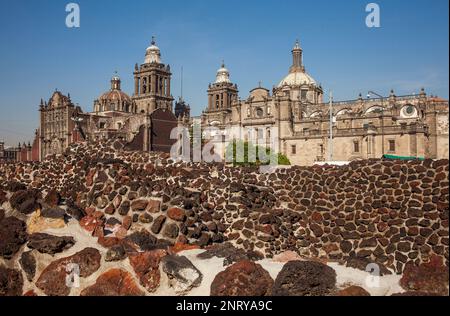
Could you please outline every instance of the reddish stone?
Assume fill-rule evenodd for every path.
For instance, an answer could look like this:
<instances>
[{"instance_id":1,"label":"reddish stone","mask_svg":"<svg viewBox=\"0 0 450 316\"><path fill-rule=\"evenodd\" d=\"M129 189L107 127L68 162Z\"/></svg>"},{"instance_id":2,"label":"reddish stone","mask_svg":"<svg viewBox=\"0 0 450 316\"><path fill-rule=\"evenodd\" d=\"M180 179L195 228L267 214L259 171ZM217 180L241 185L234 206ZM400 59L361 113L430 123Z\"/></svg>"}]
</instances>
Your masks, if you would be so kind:
<instances>
[{"instance_id":1,"label":"reddish stone","mask_svg":"<svg viewBox=\"0 0 450 316\"><path fill-rule=\"evenodd\" d=\"M122 200L122 196L120 195L116 195L116 196L113 200L113 205L116 209L120 207L119 206L121 205Z\"/></svg>"},{"instance_id":2,"label":"reddish stone","mask_svg":"<svg viewBox=\"0 0 450 316\"><path fill-rule=\"evenodd\" d=\"M448 202L444 202L438 201L437 206L438 211L445 211L449 209L449 204Z\"/></svg>"},{"instance_id":3,"label":"reddish stone","mask_svg":"<svg viewBox=\"0 0 450 316\"><path fill-rule=\"evenodd\" d=\"M338 244L332 243L328 244L327 244L322 247L323 250L328 254L332 253L333 252L339 251L340 248Z\"/></svg>"},{"instance_id":4,"label":"reddish stone","mask_svg":"<svg viewBox=\"0 0 450 316\"><path fill-rule=\"evenodd\" d=\"M166 251L162 250L155 250L152 251L135 254L129 256L130 263L139 279L141 285L145 287L147 291L152 292L156 291L160 284L160 277L159 265L162 257L166 256Z\"/></svg>"},{"instance_id":5,"label":"reddish stone","mask_svg":"<svg viewBox=\"0 0 450 316\"><path fill-rule=\"evenodd\" d=\"M91 215L96 211L95 207L87 207L85 210L85 211L87 215Z\"/></svg>"},{"instance_id":6,"label":"reddish stone","mask_svg":"<svg viewBox=\"0 0 450 316\"><path fill-rule=\"evenodd\" d=\"M239 238L240 236L240 235L237 231L236 233L232 233L228 234L228 240L234 240Z\"/></svg>"},{"instance_id":7,"label":"reddish stone","mask_svg":"<svg viewBox=\"0 0 450 316\"><path fill-rule=\"evenodd\" d=\"M93 237L95 237L99 238L104 237L104 229L103 225L99 225L97 226L96 226L92 234Z\"/></svg>"},{"instance_id":8,"label":"reddish stone","mask_svg":"<svg viewBox=\"0 0 450 316\"><path fill-rule=\"evenodd\" d=\"M357 286L351 286L337 292L336 295L339 296L370 296L370 292L369 294L366 290L361 287Z\"/></svg>"},{"instance_id":9,"label":"reddish stone","mask_svg":"<svg viewBox=\"0 0 450 316\"><path fill-rule=\"evenodd\" d=\"M73 169L73 166L71 164L67 164L64 168L64 171L67 172L68 172Z\"/></svg>"},{"instance_id":10,"label":"reddish stone","mask_svg":"<svg viewBox=\"0 0 450 316\"><path fill-rule=\"evenodd\" d=\"M127 235L128 230L121 226L122 227L119 227L115 233L115 237L120 238L118 239L122 239L126 237Z\"/></svg>"},{"instance_id":11,"label":"reddish stone","mask_svg":"<svg viewBox=\"0 0 450 316\"><path fill-rule=\"evenodd\" d=\"M313 232L316 237L321 237L324 233L322 228L317 224L314 223L310 225L310 228L312 232Z\"/></svg>"},{"instance_id":12,"label":"reddish stone","mask_svg":"<svg viewBox=\"0 0 450 316\"><path fill-rule=\"evenodd\" d=\"M135 283L132 275L128 272L123 270L117 269L111 269L98 277L95 284L91 286L86 288L81 292L80 296L143 296L144 294L139 288L137 284Z\"/></svg>"},{"instance_id":13,"label":"reddish stone","mask_svg":"<svg viewBox=\"0 0 450 316\"><path fill-rule=\"evenodd\" d=\"M84 278L89 276L99 269L100 267L101 256L98 250L93 248L85 248L85 249L69 257L59 259L54 261L45 268L36 282L36 286L43 291L46 295L53 296L66 296L70 294L71 288L67 286L67 280L70 280L70 275L76 271L70 269L72 264L79 267L80 277Z\"/></svg>"},{"instance_id":14,"label":"reddish stone","mask_svg":"<svg viewBox=\"0 0 450 316\"><path fill-rule=\"evenodd\" d=\"M104 212L105 210L105 213L111 215L115 213L115 208L113 204L111 203L105 208Z\"/></svg>"},{"instance_id":15,"label":"reddish stone","mask_svg":"<svg viewBox=\"0 0 450 316\"><path fill-rule=\"evenodd\" d=\"M2 264L0 267L0 297L5 296L18 296L22 295L23 291L23 279L22 274L19 270L11 269L6 267Z\"/></svg>"},{"instance_id":16,"label":"reddish stone","mask_svg":"<svg viewBox=\"0 0 450 316\"><path fill-rule=\"evenodd\" d=\"M448 179L448 177L446 173L442 172L438 174L435 177L435 181L440 181Z\"/></svg>"},{"instance_id":17,"label":"reddish stone","mask_svg":"<svg viewBox=\"0 0 450 316\"><path fill-rule=\"evenodd\" d=\"M132 217L130 216L125 216L122 221L122 225L125 229L129 230L132 224Z\"/></svg>"},{"instance_id":18,"label":"reddish stone","mask_svg":"<svg viewBox=\"0 0 450 316\"><path fill-rule=\"evenodd\" d=\"M91 169L88 173L86 177L86 186L89 187L93 185L93 179L96 172L96 170L95 169Z\"/></svg>"},{"instance_id":19,"label":"reddish stone","mask_svg":"<svg viewBox=\"0 0 450 316\"><path fill-rule=\"evenodd\" d=\"M101 211L96 210L92 215L92 217L97 218L95 219L100 219L104 218L104 213Z\"/></svg>"},{"instance_id":20,"label":"reddish stone","mask_svg":"<svg viewBox=\"0 0 450 316\"><path fill-rule=\"evenodd\" d=\"M448 295L449 279L449 273L448 268L443 263L443 259L437 256L432 256L429 262L418 266L411 264L407 264L403 272L403 275L400 281L400 285L407 291L417 291L437 294L446 296Z\"/></svg>"},{"instance_id":21,"label":"reddish stone","mask_svg":"<svg viewBox=\"0 0 450 316\"><path fill-rule=\"evenodd\" d=\"M417 227L409 227L407 230L407 234L410 236L415 236L419 235L419 228Z\"/></svg>"},{"instance_id":22,"label":"reddish stone","mask_svg":"<svg viewBox=\"0 0 450 316\"><path fill-rule=\"evenodd\" d=\"M274 262L278 262L285 263L290 261L294 261L299 260L301 259L299 255L296 252L292 251L286 251L284 252L274 256L273 259Z\"/></svg>"},{"instance_id":23,"label":"reddish stone","mask_svg":"<svg viewBox=\"0 0 450 316\"><path fill-rule=\"evenodd\" d=\"M103 225L103 221L91 215L88 215L84 217L79 221L80 226L89 232L94 232L97 227Z\"/></svg>"},{"instance_id":24,"label":"reddish stone","mask_svg":"<svg viewBox=\"0 0 450 316\"><path fill-rule=\"evenodd\" d=\"M97 240L98 243L102 246L106 248L109 248L113 246L118 244L119 243L119 239L114 237L99 237Z\"/></svg>"},{"instance_id":25,"label":"reddish stone","mask_svg":"<svg viewBox=\"0 0 450 316\"><path fill-rule=\"evenodd\" d=\"M148 205L148 202L145 200L136 200L131 203L131 209L134 211L145 211Z\"/></svg>"},{"instance_id":26,"label":"reddish stone","mask_svg":"<svg viewBox=\"0 0 450 316\"><path fill-rule=\"evenodd\" d=\"M2 219L0 223L0 257L4 258L9 259L16 253L20 250L21 246L27 241L27 227L25 222L15 217L11 216ZM3 212L2 212L4 217L4 210Z\"/></svg>"},{"instance_id":27,"label":"reddish stone","mask_svg":"<svg viewBox=\"0 0 450 316\"><path fill-rule=\"evenodd\" d=\"M319 222L323 221L323 216L318 212L313 212L311 216L311 219L314 221Z\"/></svg>"},{"instance_id":28,"label":"reddish stone","mask_svg":"<svg viewBox=\"0 0 450 316\"><path fill-rule=\"evenodd\" d=\"M271 289L274 283L274 282L269 273L260 265L248 260L244 260L234 264L223 271L216 275L211 285L210 296L266 296L270 295Z\"/></svg>"},{"instance_id":29,"label":"reddish stone","mask_svg":"<svg viewBox=\"0 0 450 316\"><path fill-rule=\"evenodd\" d=\"M44 200L44 201L47 205L51 207L55 207L59 205L61 198L60 194L55 190L50 190L47 194Z\"/></svg>"},{"instance_id":30,"label":"reddish stone","mask_svg":"<svg viewBox=\"0 0 450 316\"><path fill-rule=\"evenodd\" d=\"M155 170L155 168L153 164L147 164L145 165L145 169L149 174L153 174Z\"/></svg>"},{"instance_id":31,"label":"reddish stone","mask_svg":"<svg viewBox=\"0 0 450 316\"><path fill-rule=\"evenodd\" d=\"M39 296L33 291L35 290L30 290L26 292L22 295L25 296L32 296L30 297L35 296Z\"/></svg>"},{"instance_id":32,"label":"reddish stone","mask_svg":"<svg viewBox=\"0 0 450 316\"><path fill-rule=\"evenodd\" d=\"M273 230L271 225L267 224L268 225L260 225L256 226L256 228L255 229L263 233L268 235L272 235L273 234Z\"/></svg>"},{"instance_id":33,"label":"reddish stone","mask_svg":"<svg viewBox=\"0 0 450 316\"><path fill-rule=\"evenodd\" d=\"M190 245L185 243L177 242L175 245L169 248L169 252L172 253L177 253L188 250L196 249L200 249L201 248L197 245Z\"/></svg>"},{"instance_id":34,"label":"reddish stone","mask_svg":"<svg viewBox=\"0 0 450 316\"><path fill-rule=\"evenodd\" d=\"M388 225L388 224L384 222L381 222L377 224L377 227L379 232L383 232L387 230L389 226Z\"/></svg>"},{"instance_id":35,"label":"reddish stone","mask_svg":"<svg viewBox=\"0 0 450 316\"><path fill-rule=\"evenodd\" d=\"M148 201L148 212L153 213L158 213L160 210L160 201L158 200L154 200L152 199Z\"/></svg>"},{"instance_id":36,"label":"reddish stone","mask_svg":"<svg viewBox=\"0 0 450 316\"><path fill-rule=\"evenodd\" d=\"M174 208L170 208L167 212L168 217L172 219L173 220L182 222L185 218L185 211L179 208L175 207Z\"/></svg>"}]
</instances>

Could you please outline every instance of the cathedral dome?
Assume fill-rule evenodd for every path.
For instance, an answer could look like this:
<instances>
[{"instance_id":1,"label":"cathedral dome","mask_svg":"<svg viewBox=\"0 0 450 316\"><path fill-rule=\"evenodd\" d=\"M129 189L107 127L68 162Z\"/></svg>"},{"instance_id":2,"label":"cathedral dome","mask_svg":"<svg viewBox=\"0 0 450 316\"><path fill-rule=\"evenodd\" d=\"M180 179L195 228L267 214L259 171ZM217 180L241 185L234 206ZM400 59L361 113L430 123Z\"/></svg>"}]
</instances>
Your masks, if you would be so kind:
<instances>
[{"instance_id":1,"label":"cathedral dome","mask_svg":"<svg viewBox=\"0 0 450 316\"><path fill-rule=\"evenodd\" d=\"M231 83L230 76L228 69L224 67L226 66L224 64L223 62L221 68L219 68L217 72L216 79L215 83Z\"/></svg>"},{"instance_id":2,"label":"cathedral dome","mask_svg":"<svg viewBox=\"0 0 450 316\"><path fill-rule=\"evenodd\" d=\"M145 62L146 64L151 63L160 63L161 61L161 55L159 47L157 46L156 45L154 38L153 38L150 46L147 48L145 58Z\"/></svg>"},{"instance_id":3,"label":"cathedral dome","mask_svg":"<svg viewBox=\"0 0 450 316\"><path fill-rule=\"evenodd\" d=\"M131 97L122 91L121 90L120 85L121 81L119 76L116 73L111 80L111 90L104 93L99 97L98 102L100 106L99 112L110 111L122 111L129 112L131 109L132 101Z\"/></svg>"},{"instance_id":4,"label":"cathedral dome","mask_svg":"<svg viewBox=\"0 0 450 316\"><path fill-rule=\"evenodd\" d=\"M293 49L292 50L292 66L290 67L289 74L279 83L278 87L280 88L284 86L294 86L309 85L313 85L317 86L316 82L305 70L303 63L303 51L298 40L297 40Z\"/></svg>"},{"instance_id":5,"label":"cathedral dome","mask_svg":"<svg viewBox=\"0 0 450 316\"><path fill-rule=\"evenodd\" d=\"M110 103L116 103L117 101L121 104L124 102L131 103L131 99L127 94L122 91L118 90L112 90L107 92L106 92L100 96L99 100L102 104L104 102L109 104Z\"/></svg>"},{"instance_id":6,"label":"cathedral dome","mask_svg":"<svg viewBox=\"0 0 450 316\"><path fill-rule=\"evenodd\" d=\"M311 85L317 85L315 80L308 74L305 72L299 71L294 72L290 73L279 83L278 87L282 87L286 85L289 86Z\"/></svg>"}]
</instances>

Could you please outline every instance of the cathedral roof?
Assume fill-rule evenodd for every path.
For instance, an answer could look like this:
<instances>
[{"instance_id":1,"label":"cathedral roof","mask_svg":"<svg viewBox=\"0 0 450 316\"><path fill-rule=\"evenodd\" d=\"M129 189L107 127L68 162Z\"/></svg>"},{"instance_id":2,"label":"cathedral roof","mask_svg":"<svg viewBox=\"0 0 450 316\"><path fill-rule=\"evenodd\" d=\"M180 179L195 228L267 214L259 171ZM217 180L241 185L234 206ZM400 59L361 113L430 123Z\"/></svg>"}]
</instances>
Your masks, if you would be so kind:
<instances>
[{"instance_id":1,"label":"cathedral roof","mask_svg":"<svg viewBox=\"0 0 450 316\"><path fill-rule=\"evenodd\" d=\"M100 103L106 102L107 103L111 103L117 101L119 101L120 105L123 101L130 103L132 102L130 96L127 95L127 94L120 90L111 90L101 95L99 99Z\"/></svg>"},{"instance_id":2,"label":"cathedral roof","mask_svg":"<svg viewBox=\"0 0 450 316\"><path fill-rule=\"evenodd\" d=\"M99 101L103 104L116 103L118 100L120 105L124 102L129 103L131 104L132 102L131 98L127 94L122 91L121 92L120 83L121 81L119 76L115 73L111 80L111 90L106 92L99 97Z\"/></svg>"},{"instance_id":3,"label":"cathedral roof","mask_svg":"<svg viewBox=\"0 0 450 316\"><path fill-rule=\"evenodd\" d=\"M312 85L317 85L316 82L310 75L303 71L298 71L290 73L279 83L278 87L282 87L286 85L289 86L297 86L306 84L307 85L314 84Z\"/></svg>"},{"instance_id":4,"label":"cathedral roof","mask_svg":"<svg viewBox=\"0 0 450 316\"><path fill-rule=\"evenodd\" d=\"M312 85L317 85L316 81L306 72L303 63L303 51L298 40L297 40L293 49L292 50L292 56L293 60L292 65L290 68L289 74L279 83L278 87L280 88L284 86L289 86Z\"/></svg>"}]
</instances>

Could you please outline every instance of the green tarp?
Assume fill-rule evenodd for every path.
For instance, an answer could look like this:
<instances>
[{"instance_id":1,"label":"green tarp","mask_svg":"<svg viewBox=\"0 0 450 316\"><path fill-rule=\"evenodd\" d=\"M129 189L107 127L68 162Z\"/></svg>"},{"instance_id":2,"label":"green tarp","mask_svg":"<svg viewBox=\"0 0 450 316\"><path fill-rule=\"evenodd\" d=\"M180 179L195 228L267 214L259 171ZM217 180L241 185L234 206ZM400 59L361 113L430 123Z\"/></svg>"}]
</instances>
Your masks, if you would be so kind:
<instances>
[{"instance_id":1,"label":"green tarp","mask_svg":"<svg viewBox=\"0 0 450 316\"><path fill-rule=\"evenodd\" d=\"M383 157L384 159L401 160L425 160L425 158L421 157L412 157L402 156L388 155L384 155Z\"/></svg>"}]
</instances>

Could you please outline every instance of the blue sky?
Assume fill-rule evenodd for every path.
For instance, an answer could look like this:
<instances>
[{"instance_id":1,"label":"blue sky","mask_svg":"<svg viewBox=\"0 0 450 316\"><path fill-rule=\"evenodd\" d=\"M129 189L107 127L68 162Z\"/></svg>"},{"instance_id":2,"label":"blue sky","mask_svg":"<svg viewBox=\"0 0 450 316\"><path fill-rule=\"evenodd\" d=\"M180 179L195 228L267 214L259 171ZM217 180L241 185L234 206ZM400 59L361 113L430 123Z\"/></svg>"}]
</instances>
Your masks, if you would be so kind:
<instances>
[{"instance_id":1,"label":"blue sky","mask_svg":"<svg viewBox=\"0 0 450 316\"><path fill-rule=\"evenodd\" d=\"M38 126L38 106L41 98L48 100L55 88L65 93L69 92L74 102L80 104L84 111L91 111L94 99L109 88L109 79L117 69L122 79L122 87L125 92L132 94L134 64L143 62L145 50L154 35L162 52L163 62L170 64L173 72L172 91L175 98L180 94L180 68L184 67L184 97L191 104L193 115L199 115L207 103L206 90L223 58L230 71L232 81L238 84L241 98L247 98L249 90L261 83L270 89L286 75L291 62L290 51L297 37L301 41L306 69L327 91L331 89L338 100L353 99L370 89L386 96L392 87L397 95L412 94L424 87L428 93L448 98L449 75L448 0L347 0L343 1L327 0L304 1L298 0L229 0L225 1L185 0L144 1L134 0L86 0L74 1L81 6L81 28L70 29L65 26L65 5L71 1L55 0L0 0L0 139L11 145L32 139L34 131ZM365 6L372 1L378 3L381 9L381 28L367 28Z\"/></svg>"}]
</instances>

